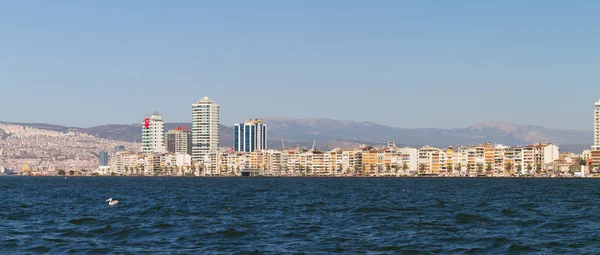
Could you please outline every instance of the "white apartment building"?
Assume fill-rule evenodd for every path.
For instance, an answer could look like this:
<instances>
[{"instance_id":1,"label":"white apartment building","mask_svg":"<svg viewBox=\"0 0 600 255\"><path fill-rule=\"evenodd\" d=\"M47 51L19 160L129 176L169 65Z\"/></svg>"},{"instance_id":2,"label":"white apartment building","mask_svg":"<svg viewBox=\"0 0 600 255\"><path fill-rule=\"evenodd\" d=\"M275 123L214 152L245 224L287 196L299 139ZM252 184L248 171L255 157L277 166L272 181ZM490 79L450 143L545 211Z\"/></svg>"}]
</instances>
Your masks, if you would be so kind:
<instances>
[{"instance_id":1,"label":"white apartment building","mask_svg":"<svg viewBox=\"0 0 600 255\"><path fill-rule=\"evenodd\" d=\"M188 154L163 154L161 160L162 161L164 161L166 167L176 167L174 166L181 167L190 167L192 166L191 161L191 156Z\"/></svg>"},{"instance_id":2,"label":"white apartment building","mask_svg":"<svg viewBox=\"0 0 600 255\"><path fill-rule=\"evenodd\" d=\"M594 144L592 148L592 150L600 150L600 100L597 102L595 102L594 106Z\"/></svg>"},{"instance_id":3,"label":"white apartment building","mask_svg":"<svg viewBox=\"0 0 600 255\"><path fill-rule=\"evenodd\" d=\"M118 152L112 156L110 162L111 162L110 171L111 171L117 174L135 174L134 168L138 166L138 170L143 169L139 165L139 158L140 158L137 154L123 151L122 152Z\"/></svg>"},{"instance_id":4,"label":"white apartment building","mask_svg":"<svg viewBox=\"0 0 600 255\"><path fill-rule=\"evenodd\" d=\"M418 156L419 154L418 149L414 148L404 147L396 150L401 154L401 164L398 164L402 167L405 162L407 164L409 168L406 170L417 170L418 168Z\"/></svg>"},{"instance_id":5,"label":"white apartment building","mask_svg":"<svg viewBox=\"0 0 600 255\"><path fill-rule=\"evenodd\" d=\"M164 122L162 116L158 112L154 112L154 113L150 118L146 118L142 124L142 153L162 153L166 151L164 139Z\"/></svg>"},{"instance_id":6,"label":"white apartment building","mask_svg":"<svg viewBox=\"0 0 600 255\"><path fill-rule=\"evenodd\" d=\"M210 151L216 151L219 147L219 105L214 102L207 97L204 97L203 99L192 105L192 160L196 162L203 161Z\"/></svg>"},{"instance_id":7,"label":"white apartment building","mask_svg":"<svg viewBox=\"0 0 600 255\"><path fill-rule=\"evenodd\" d=\"M419 174L427 174L438 173L440 168L439 158L441 149L429 146L425 146L418 150L418 158L417 160L418 164L418 168Z\"/></svg>"},{"instance_id":8,"label":"white apartment building","mask_svg":"<svg viewBox=\"0 0 600 255\"><path fill-rule=\"evenodd\" d=\"M204 176L216 176L221 174L222 170L227 170L228 155L225 151L221 150L211 150L205 154L203 159L204 167L204 173L203 171Z\"/></svg>"},{"instance_id":9,"label":"white apartment building","mask_svg":"<svg viewBox=\"0 0 600 255\"><path fill-rule=\"evenodd\" d=\"M559 147L553 144L549 144L544 147L543 148L543 163L546 164L551 163L556 160L559 159Z\"/></svg>"},{"instance_id":10,"label":"white apartment building","mask_svg":"<svg viewBox=\"0 0 600 255\"><path fill-rule=\"evenodd\" d=\"M581 158L585 160L589 160L587 159L591 158L591 150L584 150L581 155Z\"/></svg>"}]
</instances>

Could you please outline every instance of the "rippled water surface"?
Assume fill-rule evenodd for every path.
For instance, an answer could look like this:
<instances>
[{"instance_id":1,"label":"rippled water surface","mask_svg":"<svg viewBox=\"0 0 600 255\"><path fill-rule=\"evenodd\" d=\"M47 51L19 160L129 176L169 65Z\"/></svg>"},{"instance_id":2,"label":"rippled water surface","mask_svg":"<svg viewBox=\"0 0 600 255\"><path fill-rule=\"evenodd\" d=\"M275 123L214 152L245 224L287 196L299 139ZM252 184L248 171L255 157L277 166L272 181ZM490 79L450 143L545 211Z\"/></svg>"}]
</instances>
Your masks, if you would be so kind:
<instances>
[{"instance_id":1,"label":"rippled water surface","mask_svg":"<svg viewBox=\"0 0 600 255\"><path fill-rule=\"evenodd\" d=\"M111 253L193 254L203 253L218 254L303 254L344 253L350 254L453 253L485 254L528 253L552 254L563 253L600 253L600 230L599 219L600 179L393 179L347 178L332 179L302 178L104 178L0 177L0 251L4 254L35 253L74 253L78 254ZM104 201L110 197L121 201L118 206L110 206Z\"/></svg>"}]
</instances>

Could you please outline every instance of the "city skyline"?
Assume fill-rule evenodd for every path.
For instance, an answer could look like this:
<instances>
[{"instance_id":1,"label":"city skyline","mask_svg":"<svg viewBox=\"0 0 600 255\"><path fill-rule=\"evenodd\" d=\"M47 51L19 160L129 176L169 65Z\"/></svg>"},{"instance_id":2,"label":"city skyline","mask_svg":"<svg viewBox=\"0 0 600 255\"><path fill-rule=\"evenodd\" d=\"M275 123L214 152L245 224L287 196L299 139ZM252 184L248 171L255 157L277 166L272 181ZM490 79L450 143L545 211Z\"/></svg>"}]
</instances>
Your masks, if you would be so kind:
<instances>
[{"instance_id":1,"label":"city skyline","mask_svg":"<svg viewBox=\"0 0 600 255\"><path fill-rule=\"evenodd\" d=\"M577 254L599 252L596 197L600 186L600 33L600 0L409 1L321 0L284 1L280 0L179 1L141 0L115 1L0 1L0 191L4 192L2 253L194 253L336 253L359 254L382 253L512 253Z\"/></svg>"},{"instance_id":2,"label":"city skyline","mask_svg":"<svg viewBox=\"0 0 600 255\"><path fill-rule=\"evenodd\" d=\"M0 26L6 39L0 51L0 83L6 87L0 97L0 108L12 110L3 112L2 120L14 122L37 122L83 127L110 123L130 124L149 114L148 108L158 109L172 121L190 122L187 105L205 94L221 104L222 123L232 124L249 117L329 118L343 120L369 121L395 127L414 128L452 128L490 121L537 125L552 128L589 129L588 104L600 96L599 81L595 73L600 66L598 51L600 35L592 33L600 24L596 17L600 4L595 1L580 1L577 5L559 1L507 1L492 3L465 1L432 4L390 1L374 4L358 1L327 1L237 3L182 1L177 6L152 2L51 4L19 2L0 2ZM172 87L185 92L165 100L164 93ZM44 103L45 107L38 108L24 102ZM396 115L404 109L412 109L410 114ZM564 93L572 89L586 93ZM249 98L260 99L247 104Z\"/></svg>"}]
</instances>

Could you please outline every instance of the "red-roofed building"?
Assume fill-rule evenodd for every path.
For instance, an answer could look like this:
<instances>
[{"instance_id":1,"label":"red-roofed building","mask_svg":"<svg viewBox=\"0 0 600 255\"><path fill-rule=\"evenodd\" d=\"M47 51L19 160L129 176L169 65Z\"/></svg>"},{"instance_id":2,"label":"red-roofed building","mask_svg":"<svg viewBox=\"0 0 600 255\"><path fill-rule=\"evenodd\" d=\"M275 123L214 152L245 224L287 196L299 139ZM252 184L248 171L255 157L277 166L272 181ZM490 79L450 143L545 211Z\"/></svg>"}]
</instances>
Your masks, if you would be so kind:
<instances>
[{"instance_id":1,"label":"red-roofed building","mask_svg":"<svg viewBox=\"0 0 600 255\"><path fill-rule=\"evenodd\" d=\"M190 129L186 126L179 126L172 130L168 131L166 138L167 151L171 153L180 154L190 154L191 156L192 150L192 138Z\"/></svg>"}]
</instances>

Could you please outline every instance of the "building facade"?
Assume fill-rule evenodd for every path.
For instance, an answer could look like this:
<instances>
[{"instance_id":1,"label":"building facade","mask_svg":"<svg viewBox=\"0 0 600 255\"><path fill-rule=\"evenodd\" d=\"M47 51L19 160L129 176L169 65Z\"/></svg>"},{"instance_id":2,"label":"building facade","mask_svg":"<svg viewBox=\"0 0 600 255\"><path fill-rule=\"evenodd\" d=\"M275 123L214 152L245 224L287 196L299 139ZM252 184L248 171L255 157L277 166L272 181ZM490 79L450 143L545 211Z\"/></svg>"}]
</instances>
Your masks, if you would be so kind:
<instances>
[{"instance_id":1,"label":"building facade","mask_svg":"<svg viewBox=\"0 0 600 255\"><path fill-rule=\"evenodd\" d=\"M267 150L267 126L260 119L254 119L249 121L242 123L234 125L234 147L233 147L235 151L252 152L256 150Z\"/></svg>"},{"instance_id":2,"label":"building facade","mask_svg":"<svg viewBox=\"0 0 600 255\"><path fill-rule=\"evenodd\" d=\"M600 150L600 100L597 102L595 102L594 107L594 144L592 150Z\"/></svg>"},{"instance_id":3,"label":"building facade","mask_svg":"<svg viewBox=\"0 0 600 255\"><path fill-rule=\"evenodd\" d=\"M559 149L560 148L556 145L552 144L545 144L543 147L542 155L543 159L542 160L544 164L551 163L560 158Z\"/></svg>"},{"instance_id":4,"label":"building facade","mask_svg":"<svg viewBox=\"0 0 600 255\"><path fill-rule=\"evenodd\" d=\"M121 151L125 151L126 149L124 145L117 145L119 146L115 146L113 152L116 153L120 152Z\"/></svg>"},{"instance_id":5,"label":"building facade","mask_svg":"<svg viewBox=\"0 0 600 255\"><path fill-rule=\"evenodd\" d=\"M445 176L516 176L533 175L537 176L570 175L581 168L577 155L570 153L560 153L558 146L551 144L536 144L514 147L486 143L477 145L441 148L426 146L420 149L414 148L365 147L345 149L337 148L329 150L315 150L298 148L282 150L256 150L248 152L222 148L209 151L201 161L193 162L189 154L118 152L110 157L111 166L101 167L101 174L134 175L186 175L193 174L197 176L240 176L242 172L253 171L272 176L407 176L422 175ZM587 168L591 168L593 173L600 172L600 151L590 151Z\"/></svg>"},{"instance_id":6,"label":"building facade","mask_svg":"<svg viewBox=\"0 0 600 255\"><path fill-rule=\"evenodd\" d=\"M168 131L166 137L166 142L167 152L178 154L187 154L192 155L192 138L191 131L186 127L177 127L176 129Z\"/></svg>"},{"instance_id":7,"label":"building facade","mask_svg":"<svg viewBox=\"0 0 600 255\"><path fill-rule=\"evenodd\" d=\"M206 155L211 151L218 150L219 146L219 105L214 102L207 97L204 97L203 99L192 105L192 160L195 162L203 161Z\"/></svg>"},{"instance_id":8,"label":"building facade","mask_svg":"<svg viewBox=\"0 0 600 255\"><path fill-rule=\"evenodd\" d=\"M142 153L160 153L165 152L164 135L164 122L162 116L156 111L150 118L146 118L142 124Z\"/></svg>"},{"instance_id":9,"label":"building facade","mask_svg":"<svg viewBox=\"0 0 600 255\"><path fill-rule=\"evenodd\" d=\"M108 166L109 164L109 156L108 152L104 151L101 151L99 154L99 165L102 166Z\"/></svg>"}]
</instances>

